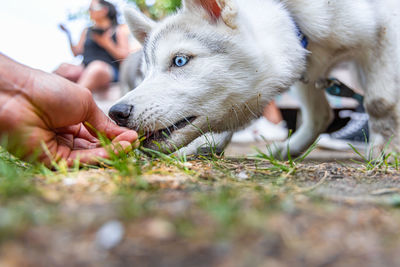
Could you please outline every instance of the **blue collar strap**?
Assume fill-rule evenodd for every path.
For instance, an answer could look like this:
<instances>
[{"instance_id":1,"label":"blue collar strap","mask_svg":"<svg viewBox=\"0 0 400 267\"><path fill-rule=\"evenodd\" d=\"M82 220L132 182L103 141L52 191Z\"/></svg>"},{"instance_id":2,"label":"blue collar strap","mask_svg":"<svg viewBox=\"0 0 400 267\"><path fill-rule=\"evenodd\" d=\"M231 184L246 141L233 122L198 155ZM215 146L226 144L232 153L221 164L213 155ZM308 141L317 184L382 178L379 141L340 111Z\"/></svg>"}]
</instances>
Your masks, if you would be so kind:
<instances>
[{"instance_id":1,"label":"blue collar strap","mask_svg":"<svg viewBox=\"0 0 400 267\"><path fill-rule=\"evenodd\" d=\"M303 33L298 26L296 22L294 22L294 23L296 27L296 32L301 43L303 47L304 48L306 49L307 48L309 43L308 40L307 36L303 34Z\"/></svg>"},{"instance_id":2,"label":"blue collar strap","mask_svg":"<svg viewBox=\"0 0 400 267\"><path fill-rule=\"evenodd\" d=\"M363 96L357 93L345 84L338 80L338 79L333 78L330 78L326 79L323 87L327 93L335 96L342 97L347 97L352 98L356 100L361 104L362 104L364 99ZM299 39L303 47L303 48L307 49L309 43L308 40L307 36L304 35L298 26L296 22L294 22L294 23L296 27L296 31Z\"/></svg>"}]
</instances>

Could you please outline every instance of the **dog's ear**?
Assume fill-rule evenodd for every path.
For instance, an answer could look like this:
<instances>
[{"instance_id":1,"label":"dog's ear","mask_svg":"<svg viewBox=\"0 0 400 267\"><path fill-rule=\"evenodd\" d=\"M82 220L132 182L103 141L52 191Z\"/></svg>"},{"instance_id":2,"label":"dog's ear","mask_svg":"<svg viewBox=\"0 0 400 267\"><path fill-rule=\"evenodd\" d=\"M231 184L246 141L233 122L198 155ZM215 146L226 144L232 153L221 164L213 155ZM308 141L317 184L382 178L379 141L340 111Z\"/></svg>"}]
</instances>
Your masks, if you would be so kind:
<instances>
[{"instance_id":1,"label":"dog's ear","mask_svg":"<svg viewBox=\"0 0 400 267\"><path fill-rule=\"evenodd\" d=\"M189 11L193 11L195 12L201 9L205 10L208 18L215 22L222 19L226 25L233 29L237 28L236 20L237 16L237 8L236 4L234 0L184 0L183 3L184 9Z\"/></svg>"},{"instance_id":2,"label":"dog's ear","mask_svg":"<svg viewBox=\"0 0 400 267\"><path fill-rule=\"evenodd\" d=\"M128 25L131 31L137 40L143 45L148 35L156 25L156 22L152 20L142 13L132 8L126 8L124 12L124 15Z\"/></svg>"}]
</instances>

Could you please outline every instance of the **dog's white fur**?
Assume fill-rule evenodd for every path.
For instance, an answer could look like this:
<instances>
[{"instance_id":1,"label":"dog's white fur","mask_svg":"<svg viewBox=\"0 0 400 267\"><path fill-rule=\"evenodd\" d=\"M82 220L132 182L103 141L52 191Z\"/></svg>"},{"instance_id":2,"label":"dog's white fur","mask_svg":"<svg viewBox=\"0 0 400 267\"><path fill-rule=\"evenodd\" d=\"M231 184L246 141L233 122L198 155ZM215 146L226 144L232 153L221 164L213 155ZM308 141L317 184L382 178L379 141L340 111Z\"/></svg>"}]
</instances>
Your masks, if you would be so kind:
<instances>
[{"instance_id":1,"label":"dog's white fur","mask_svg":"<svg viewBox=\"0 0 400 267\"><path fill-rule=\"evenodd\" d=\"M192 124L174 132L166 144L172 147L186 146L204 132L212 131L221 132L238 129L262 113L263 107L277 95L294 84L302 103L303 124L290 140L290 151L295 154L303 152L330 123L332 116L324 91L316 86L336 63L344 59L352 59L358 64L360 79L365 90L365 105L370 117L370 126L373 137L371 142L380 149L392 138L391 148L400 152L399 126L400 122L399 88L400 84L400 2L396 0L313 0L185 0L183 9L159 23L150 20L136 10L128 10L125 15L136 38L144 44L145 60L143 66L145 78L142 84L118 102L135 106L126 126L134 129L141 128L148 131L163 129L184 118L192 116L198 117ZM186 66L179 68L171 65L174 56L182 54L193 57ZM307 50L302 47L296 31L296 23L309 40ZM206 6L217 3L220 8L220 13ZM279 150L284 151L288 144L280 144Z\"/></svg>"}]
</instances>

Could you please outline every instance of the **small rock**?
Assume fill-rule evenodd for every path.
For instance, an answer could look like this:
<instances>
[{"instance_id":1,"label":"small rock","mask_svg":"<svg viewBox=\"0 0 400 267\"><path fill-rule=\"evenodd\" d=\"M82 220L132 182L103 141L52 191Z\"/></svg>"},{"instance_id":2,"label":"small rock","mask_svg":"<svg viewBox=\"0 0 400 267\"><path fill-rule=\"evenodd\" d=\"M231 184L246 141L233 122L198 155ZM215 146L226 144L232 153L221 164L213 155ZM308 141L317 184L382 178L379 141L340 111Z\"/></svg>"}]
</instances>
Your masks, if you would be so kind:
<instances>
[{"instance_id":1,"label":"small rock","mask_svg":"<svg viewBox=\"0 0 400 267\"><path fill-rule=\"evenodd\" d=\"M72 178L64 178L63 181L64 185L67 186L72 186L76 184L77 183L76 179Z\"/></svg>"},{"instance_id":2,"label":"small rock","mask_svg":"<svg viewBox=\"0 0 400 267\"><path fill-rule=\"evenodd\" d=\"M163 240L167 240L172 238L175 234L175 228L173 224L165 220L161 219L154 219L148 222L146 227L148 236L155 239Z\"/></svg>"},{"instance_id":3,"label":"small rock","mask_svg":"<svg viewBox=\"0 0 400 267\"><path fill-rule=\"evenodd\" d=\"M61 199L61 195L58 191L54 190L42 190L42 197L46 200L50 202L55 203L59 202Z\"/></svg>"},{"instance_id":4,"label":"small rock","mask_svg":"<svg viewBox=\"0 0 400 267\"><path fill-rule=\"evenodd\" d=\"M187 168L189 169L193 168L193 164L189 162L184 162L182 165Z\"/></svg>"},{"instance_id":5,"label":"small rock","mask_svg":"<svg viewBox=\"0 0 400 267\"><path fill-rule=\"evenodd\" d=\"M246 171L243 171L238 174L237 175L238 180L242 181L250 179L249 178L249 176Z\"/></svg>"},{"instance_id":6,"label":"small rock","mask_svg":"<svg viewBox=\"0 0 400 267\"><path fill-rule=\"evenodd\" d=\"M119 244L122 241L125 231L124 227L121 222L117 221L111 221L106 223L98 230L98 231L96 235L96 244L100 247L104 249L109 250L113 248Z\"/></svg>"}]
</instances>

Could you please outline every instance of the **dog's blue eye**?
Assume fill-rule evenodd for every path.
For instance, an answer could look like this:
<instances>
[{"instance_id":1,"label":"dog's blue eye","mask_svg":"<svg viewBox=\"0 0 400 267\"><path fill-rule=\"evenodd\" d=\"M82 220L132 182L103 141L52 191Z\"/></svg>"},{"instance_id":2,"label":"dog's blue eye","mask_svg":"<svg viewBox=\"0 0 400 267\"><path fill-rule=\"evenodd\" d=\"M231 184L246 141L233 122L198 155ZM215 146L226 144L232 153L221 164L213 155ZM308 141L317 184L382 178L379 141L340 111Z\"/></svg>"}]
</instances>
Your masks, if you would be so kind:
<instances>
[{"instance_id":1,"label":"dog's blue eye","mask_svg":"<svg viewBox=\"0 0 400 267\"><path fill-rule=\"evenodd\" d=\"M189 61L189 57L185 56L176 56L173 61L174 65L177 67L182 67L186 65Z\"/></svg>"}]
</instances>

